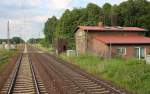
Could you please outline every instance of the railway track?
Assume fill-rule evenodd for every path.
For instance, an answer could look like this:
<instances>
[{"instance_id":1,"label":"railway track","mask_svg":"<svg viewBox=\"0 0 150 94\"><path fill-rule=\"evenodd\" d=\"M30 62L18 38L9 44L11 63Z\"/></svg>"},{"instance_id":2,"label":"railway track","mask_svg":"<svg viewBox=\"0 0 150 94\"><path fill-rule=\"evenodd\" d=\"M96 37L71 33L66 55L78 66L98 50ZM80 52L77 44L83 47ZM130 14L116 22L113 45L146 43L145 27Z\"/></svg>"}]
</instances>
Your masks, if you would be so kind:
<instances>
[{"instance_id":1,"label":"railway track","mask_svg":"<svg viewBox=\"0 0 150 94\"><path fill-rule=\"evenodd\" d=\"M33 62L37 62L37 66L40 66L41 69L43 69L43 71L42 75L44 75L44 71L46 72L47 76L47 78L45 77L44 79L51 79L51 82L46 82L49 87L47 87L49 91L48 90L49 94L128 94L130 93L112 84L111 83L101 79L95 77L89 74L75 66L57 58L56 57L49 54L43 53L33 53L31 54L32 60ZM34 50L36 49L30 48L30 50Z\"/></svg>"},{"instance_id":2,"label":"railway track","mask_svg":"<svg viewBox=\"0 0 150 94\"><path fill-rule=\"evenodd\" d=\"M25 53L21 53L21 54L17 62L17 64L13 71L11 75L8 79L1 92L1 94L47 94L47 93L43 84L39 76L37 75L36 74L31 61L30 62L30 57L29 57L27 52L25 50Z\"/></svg>"}]
</instances>

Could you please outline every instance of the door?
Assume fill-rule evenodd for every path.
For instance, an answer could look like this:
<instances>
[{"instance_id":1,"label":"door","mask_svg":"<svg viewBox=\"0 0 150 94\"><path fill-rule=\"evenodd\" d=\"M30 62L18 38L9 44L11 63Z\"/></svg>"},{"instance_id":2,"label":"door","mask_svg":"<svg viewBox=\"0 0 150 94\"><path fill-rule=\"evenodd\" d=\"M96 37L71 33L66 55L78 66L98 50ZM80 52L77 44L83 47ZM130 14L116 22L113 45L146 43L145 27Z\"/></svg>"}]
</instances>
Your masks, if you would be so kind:
<instances>
[{"instance_id":1,"label":"door","mask_svg":"<svg viewBox=\"0 0 150 94\"><path fill-rule=\"evenodd\" d=\"M137 47L135 49L135 56L136 58L140 58L139 53L140 53L140 49L141 48Z\"/></svg>"},{"instance_id":2,"label":"door","mask_svg":"<svg viewBox=\"0 0 150 94\"><path fill-rule=\"evenodd\" d=\"M145 57L145 49L146 48L142 47L140 49L140 59L144 59Z\"/></svg>"},{"instance_id":3,"label":"door","mask_svg":"<svg viewBox=\"0 0 150 94\"><path fill-rule=\"evenodd\" d=\"M135 57L140 59L144 59L145 57L145 48L143 47L135 47Z\"/></svg>"}]
</instances>

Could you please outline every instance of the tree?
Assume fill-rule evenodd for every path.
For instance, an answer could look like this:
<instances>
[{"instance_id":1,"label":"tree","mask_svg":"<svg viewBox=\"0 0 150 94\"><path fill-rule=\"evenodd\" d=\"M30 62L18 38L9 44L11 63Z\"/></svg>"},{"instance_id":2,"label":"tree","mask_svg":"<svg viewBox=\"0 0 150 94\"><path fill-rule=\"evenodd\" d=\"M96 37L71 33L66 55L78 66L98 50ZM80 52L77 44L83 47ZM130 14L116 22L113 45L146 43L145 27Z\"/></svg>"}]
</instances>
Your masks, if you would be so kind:
<instances>
[{"instance_id":1,"label":"tree","mask_svg":"<svg viewBox=\"0 0 150 94\"><path fill-rule=\"evenodd\" d=\"M87 25L94 26L98 24L99 21L100 23L100 16L102 16L103 12L102 14L102 10L98 5L91 3L89 3L86 8L87 12L88 19L87 24Z\"/></svg>"},{"instance_id":2,"label":"tree","mask_svg":"<svg viewBox=\"0 0 150 94\"><path fill-rule=\"evenodd\" d=\"M76 22L78 14L76 14L76 13L73 9L74 12L71 11L67 9L64 13L60 19L58 24L57 27L55 34L55 35L57 39L60 38L67 39L70 44L68 47L71 48L74 46L72 45L74 43L73 30L74 30L76 26ZM72 43L71 42L72 40Z\"/></svg>"},{"instance_id":3,"label":"tree","mask_svg":"<svg viewBox=\"0 0 150 94\"><path fill-rule=\"evenodd\" d=\"M53 42L54 38L54 32L56 31L56 27L58 22L57 18L54 16L50 18L49 18L47 22L45 24L44 32L46 40L45 38L45 42L46 41L48 45L47 46Z\"/></svg>"},{"instance_id":4,"label":"tree","mask_svg":"<svg viewBox=\"0 0 150 94\"><path fill-rule=\"evenodd\" d=\"M119 5L121 15L120 19L121 17L125 26L133 26L144 27L142 26L143 24L142 22L141 24L140 18L145 15L149 14L149 6L150 2L146 0L129 0L125 2L124 2Z\"/></svg>"},{"instance_id":5,"label":"tree","mask_svg":"<svg viewBox=\"0 0 150 94\"><path fill-rule=\"evenodd\" d=\"M19 37L14 37L10 40L12 44L13 43L18 44L20 43L23 43L25 41Z\"/></svg>"},{"instance_id":6,"label":"tree","mask_svg":"<svg viewBox=\"0 0 150 94\"><path fill-rule=\"evenodd\" d=\"M74 31L77 26L82 25L90 25L92 26L97 25L100 20L100 13L102 16L102 11L100 7L95 4L92 3L88 4L86 8L82 8L80 9L74 8L71 12L68 8L61 17L58 23L56 32L55 33L56 37L59 38L63 38L67 39L70 44L69 47L70 48L75 47L71 44L74 44Z\"/></svg>"},{"instance_id":7,"label":"tree","mask_svg":"<svg viewBox=\"0 0 150 94\"><path fill-rule=\"evenodd\" d=\"M28 43L34 44L35 43L39 43L44 39L38 38L32 38L28 40Z\"/></svg>"},{"instance_id":8,"label":"tree","mask_svg":"<svg viewBox=\"0 0 150 94\"><path fill-rule=\"evenodd\" d=\"M104 16L104 20L103 20L105 25L106 25L110 26L111 24L111 15L110 17L111 13L111 8L112 6L108 3L107 3L103 5L103 10Z\"/></svg>"},{"instance_id":9,"label":"tree","mask_svg":"<svg viewBox=\"0 0 150 94\"><path fill-rule=\"evenodd\" d=\"M16 44L23 43L25 41L19 37L12 37L14 38L10 39L10 43L12 44ZM9 41L6 39L0 39L0 44L4 43L3 42L7 43Z\"/></svg>"}]
</instances>

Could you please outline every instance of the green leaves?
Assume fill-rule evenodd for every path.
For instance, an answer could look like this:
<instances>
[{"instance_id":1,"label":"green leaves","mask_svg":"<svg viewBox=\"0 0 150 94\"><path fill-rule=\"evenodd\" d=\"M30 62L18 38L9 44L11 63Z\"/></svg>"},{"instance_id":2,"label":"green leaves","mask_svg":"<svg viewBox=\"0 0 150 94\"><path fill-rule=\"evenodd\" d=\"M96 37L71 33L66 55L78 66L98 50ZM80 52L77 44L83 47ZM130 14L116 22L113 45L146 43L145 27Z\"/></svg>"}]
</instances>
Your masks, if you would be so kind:
<instances>
[{"instance_id":1,"label":"green leaves","mask_svg":"<svg viewBox=\"0 0 150 94\"><path fill-rule=\"evenodd\" d=\"M48 44L52 43L54 35L55 30L56 32L56 27L58 22L57 18L54 16L50 18L49 18L47 22L45 24L44 32L46 39L46 40Z\"/></svg>"},{"instance_id":2,"label":"green leaves","mask_svg":"<svg viewBox=\"0 0 150 94\"><path fill-rule=\"evenodd\" d=\"M121 16L118 18L123 18L120 20L123 20L123 25L128 26L134 26L143 27L149 29L150 25L149 23L147 23L145 24L146 19L148 20L150 19L145 18L147 17L145 16L150 14L149 12L150 6L150 2L146 0L129 0L126 2L121 3L118 7L120 8L120 12ZM149 25L148 27L145 25ZM142 16L142 20L141 18Z\"/></svg>"},{"instance_id":3,"label":"green leaves","mask_svg":"<svg viewBox=\"0 0 150 94\"><path fill-rule=\"evenodd\" d=\"M75 30L77 26L82 25L90 26L94 26L98 24L98 22L102 21L107 26L130 26L134 26L143 27L149 29L150 29L150 11L149 13L150 7L150 2L146 0L129 0L124 2L123 2L119 5L112 5L108 3L104 4L102 8L95 4L91 3L88 4L86 8L75 8L72 10L67 9L60 18L59 20L54 16L48 19L48 20L45 24L44 33L46 37L45 40L46 41L48 45L49 44L53 42L54 38L65 38L67 39L69 44L69 48L74 48L73 43L74 45L74 30Z\"/></svg>"},{"instance_id":4,"label":"green leaves","mask_svg":"<svg viewBox=\"0 0 150 94\"><path fill-rule=\"evenodd\" d=\"M99 17L101 12L101 8L98 5L90 3L91 4L88 4L86 8L76 9L78 8L76 8L71 11L67 9L64 13L60 19L56 28L57 28L56 31L56 33L55 33L57 37L65 38L67 39L69 44L69 48L73 48L75 47L74 42L74 30L75 30L77 26L82 25L90 25L92 26L97 25L98 21L99 23Z\"/></svg>"}]
</instances>

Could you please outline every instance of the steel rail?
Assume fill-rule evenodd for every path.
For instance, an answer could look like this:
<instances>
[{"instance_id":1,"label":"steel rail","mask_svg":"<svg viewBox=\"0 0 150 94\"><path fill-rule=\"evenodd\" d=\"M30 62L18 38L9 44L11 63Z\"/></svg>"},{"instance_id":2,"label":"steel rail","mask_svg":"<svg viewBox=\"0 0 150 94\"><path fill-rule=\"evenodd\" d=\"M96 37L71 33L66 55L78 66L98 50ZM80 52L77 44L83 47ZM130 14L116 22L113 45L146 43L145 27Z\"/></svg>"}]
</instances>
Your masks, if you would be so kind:
<instances>
[{"instance_id":1,"label":"steel rail","mask_svg":"<svg viewBox=\"0 0 150 94\"><path fill-rule=\"evenodd\" d=\"M30 63L30 67L32 74L33 79L36 89L36 94L40 94L41 93L39 87L37 79L35 73L32 62L30 56L31 55L28 55L29 63Z\"/></svg>"},{"instance_id":2,"label":"steel rail","mask_svg":"<svg viewBox=\"0 0 150 94\"><path fill-rule=\"evenodd\" d=\"M20 68L21 63L23 55L23 54L22 52L17 61L17 63L14 74L13 75L9 86L7 92L7 94L12 94L13 93L16 82ZM35 73L31 60L29 55L28 54L28 58L30 66L32 76L33 80L35 86L36 94L41 94L38 83Z\"/></svg>"},{"instance_id":3,"label":"steel rail","mask_svg":"<svg viewBox=\"0 0 150 94\"><path fill-rule=\"evenodd\" d=\"M17 65L14 73L12 77L12 79L8 89L7 94L12 94L16 81L20 67L22 58L23 57L23 53L22 52L17 61Z\"/></svg>"},{"instance_id":4,"label":"steel rail","mask_svg":"<svg viewBox=\"0 0 150 94\"><path fill-rule=\"evenodd\" d=\"M108 82L93 75L89 73L88 73L82 69L78 67L77 66L67 62L60 58L59 59L55 56L54 55L46 54L52 57L59 63L73 70L75 70L73 71L93 81L94 82L99 84L113 92L117 93L118 94L126 94L126 93L123 89L116 86L112 84L111 84Z\"/></svg>"},{"instance_id":5,"label":"steel rail","mask_svg":"<svg viewBox=\"0 0 150 94\"><path fill-rule=\"evenodd\" d=\"M68 81L70 81L76 85L77 86L83 91L87 94L91 94L81 86L79 84L75 83L75 81L73 79L62 72L62 75L59 70L56 70L56 68L52 63L52 66L49 66L49 64L45 65L47 66L43 65L45 68L48 67L47 69L51 69L55 74L55 75L60 76L58 77L64 76L70 80ZM38 56L37 57L37 58L41 64L42 64L42 63ZM64 79L63 78L63 80L64 80ZM68 93L67 92L67 94L68 94Z\"/></svg>"}]
</instances>

